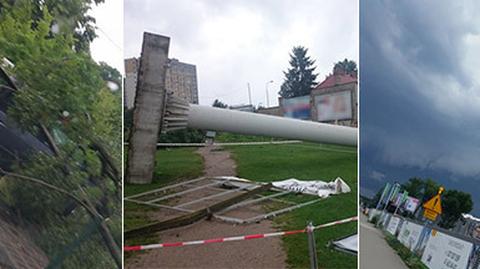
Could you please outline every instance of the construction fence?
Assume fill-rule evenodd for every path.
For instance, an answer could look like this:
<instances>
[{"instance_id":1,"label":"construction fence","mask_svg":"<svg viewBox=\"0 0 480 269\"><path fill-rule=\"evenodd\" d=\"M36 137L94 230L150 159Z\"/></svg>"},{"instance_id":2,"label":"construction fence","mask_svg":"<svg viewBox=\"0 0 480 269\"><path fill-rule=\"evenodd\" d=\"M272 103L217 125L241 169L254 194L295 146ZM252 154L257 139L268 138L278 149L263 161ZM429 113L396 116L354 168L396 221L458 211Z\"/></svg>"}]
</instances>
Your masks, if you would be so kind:
<instances>
[{"instance_id":1,"label":"construction fence","mask_svg":"<svg viewBox=\"0 0 480 269\"><path fill-rule=\"evenodd\" d=\"M375 216L377 216L377 225L386 232L396 237L402 244L420 257L422 262L430 269L480 269L480 241L472 238L456 234L452 232L438 227L434 227L421 222L375 209L369 210L369 221L372 221Z\"/></svg>"}]
</instances>

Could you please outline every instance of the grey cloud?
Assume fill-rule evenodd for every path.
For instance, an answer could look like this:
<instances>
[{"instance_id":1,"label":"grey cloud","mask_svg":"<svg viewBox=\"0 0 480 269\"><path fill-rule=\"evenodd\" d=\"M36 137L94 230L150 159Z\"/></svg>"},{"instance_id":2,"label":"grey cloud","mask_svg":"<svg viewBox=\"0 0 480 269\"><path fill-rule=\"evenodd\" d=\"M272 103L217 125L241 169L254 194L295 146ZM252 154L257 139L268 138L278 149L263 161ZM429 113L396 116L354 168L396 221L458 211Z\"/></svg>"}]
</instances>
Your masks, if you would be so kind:
<instances>
[{"instance_id":1,"label":"grey cloud","mask_svg":"<svg viewBox=\"0 0 480 269\"><path fill-rule=\"evenodd\" d=\"M382 181L386 178L386 175L385 174L375 170L373 170L372 172L371 170L370 177L376 180L381 182Z\"/></svg>"},{"instance_id":2,"label":"grey cloud","mask_svg":"<svg viewBox=\"0 0 480 269\"><path fill-rule=\"evenodd\" d=\"M442 171L449 178L475 177L479 175L478 157L480 156L480 90L478 77L480 73L470 70L477 67L467 65L469 45L465 41L467 36L479 35L480 21L472 13L479 8L478 3L466 1L448 2L390 1L366 1L361 7L361 92L361 116L362 150L374 149L375 155L361 159L362 165L377 162L410 169L413 177L418 171Z\"/></svg>"},{"instance_id":3,"label":"grey cloud","mask_svg":"<svg viewBox=\"0 0 480 269\"><path fill-rule=\"evenodd\" d=\"M272 104L283 80L283 71L287 69L290 50L294 45L303 45L309 48L310 56L316 60L320 80L331 71L334 62L347 58L358 61L358 7L356 3L348 0L338 1L322 1L308 0L299 2L271 0L259 1L193 1L185 0L171 1L125 0L125 57L138 56L140 51L142 32L146 30L171 36L170 56L197 65L200 99L202 104L210 104L217 97L230 104L248 103L246 82L251 84L254 104L265 103L265 83L270 80L274 80L275 84L269 85L270 101Z\"/></svg>"}]
</instances>

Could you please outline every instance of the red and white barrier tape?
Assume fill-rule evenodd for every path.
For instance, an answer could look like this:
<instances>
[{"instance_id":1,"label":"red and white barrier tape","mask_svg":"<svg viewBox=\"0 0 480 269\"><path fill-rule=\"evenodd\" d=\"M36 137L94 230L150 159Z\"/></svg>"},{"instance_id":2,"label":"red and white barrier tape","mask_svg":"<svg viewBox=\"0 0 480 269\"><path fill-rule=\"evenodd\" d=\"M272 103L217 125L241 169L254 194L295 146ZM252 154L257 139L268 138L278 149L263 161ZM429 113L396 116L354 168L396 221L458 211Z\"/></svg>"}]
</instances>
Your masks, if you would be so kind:
<instances>
[{"instance_id":1,"label":"red and white barrier tape","mask_svg":"<svg viewBox=\"0 0 480 269\"><path fill-rule=\"evenodd\" d=\"M336 221L329 223L316 226L313 228L316 229L323 228L332 226L336 225L350 222L358 220L358 217L356 216L354 217L353 217L337 221Z\"/></svg>"},{"instance_id":2,"label":"red and white barrier tape","mask_svg":"<svg viewBox=\"0 0 480 269\"><path fill-rule=\"evenodd\" d=\"M284 236L302 233L304 233L308 230L304 229L300 230L286 231L280 232L260 234L256 234L241 236L230 237L202 240L182 242L169 243L153 244L141 246L125 246L123 251L136 251L152 249L158 248L175 247L185 246L192 245L201 245L205 244L226 242L233 241L247 240L279 236ZM346 219L337 221L321 225L314 227L314 229L318 229L354 221L358 219L358 217L353 217Z\"/></svg>"}]
</instances>

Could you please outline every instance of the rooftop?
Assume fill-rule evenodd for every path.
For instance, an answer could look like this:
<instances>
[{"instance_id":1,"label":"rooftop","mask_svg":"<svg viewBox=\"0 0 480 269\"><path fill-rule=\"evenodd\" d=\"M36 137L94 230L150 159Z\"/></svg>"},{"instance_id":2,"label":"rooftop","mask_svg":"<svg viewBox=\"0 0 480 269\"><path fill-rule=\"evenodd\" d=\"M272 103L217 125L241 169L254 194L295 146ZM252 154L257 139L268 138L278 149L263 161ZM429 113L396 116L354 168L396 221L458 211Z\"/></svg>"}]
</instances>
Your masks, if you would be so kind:
<instances>
[{"instance_id":1,"label":"rooftop","mask_svg":"<svg viewBox=\"0 0 480 269\"><path fill-rule=\"evenodd\" d=\"M356 83L357 81L357 77L356 73L353 75L345 73L345 71L337 70L335 70L334 73L327 76L324 81L317 85L314 89L319 89L330 88L339 85L347 84L352 83Z\"/></svg>"}]
</instances>

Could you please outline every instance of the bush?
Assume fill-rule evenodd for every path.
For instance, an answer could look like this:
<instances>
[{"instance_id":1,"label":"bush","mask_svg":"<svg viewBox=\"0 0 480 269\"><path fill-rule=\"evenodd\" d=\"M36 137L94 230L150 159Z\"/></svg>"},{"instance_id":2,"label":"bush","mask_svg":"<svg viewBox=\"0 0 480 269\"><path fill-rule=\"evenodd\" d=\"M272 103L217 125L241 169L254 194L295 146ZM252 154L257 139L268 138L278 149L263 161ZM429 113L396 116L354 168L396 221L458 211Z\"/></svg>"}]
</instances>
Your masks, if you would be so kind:
<instances>
[{"instance_id":1,"label":"bush","mask_svg":"<svg viewBox=\"0 0 480 269\"><path fill-rule=\"evenodd\" d=\"M200 143L204 142L204 138L205 136L204 132L199 130L188 128L187 129L179 130L171 132L164 134L160 134L158 141L160 143Z\"/></svg>"}]
</instances>

